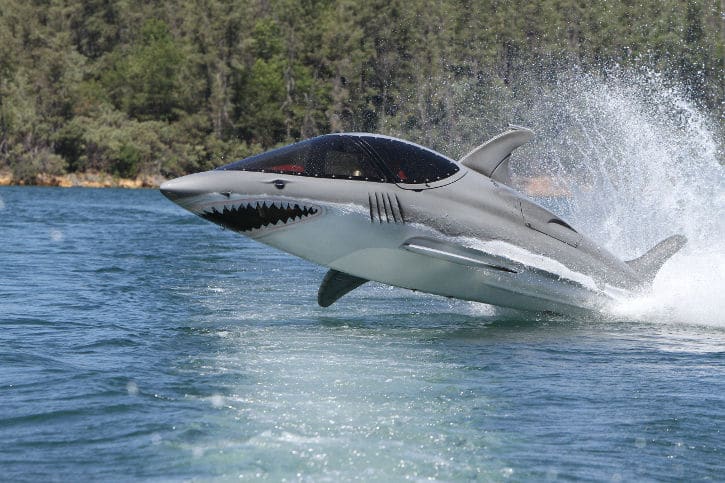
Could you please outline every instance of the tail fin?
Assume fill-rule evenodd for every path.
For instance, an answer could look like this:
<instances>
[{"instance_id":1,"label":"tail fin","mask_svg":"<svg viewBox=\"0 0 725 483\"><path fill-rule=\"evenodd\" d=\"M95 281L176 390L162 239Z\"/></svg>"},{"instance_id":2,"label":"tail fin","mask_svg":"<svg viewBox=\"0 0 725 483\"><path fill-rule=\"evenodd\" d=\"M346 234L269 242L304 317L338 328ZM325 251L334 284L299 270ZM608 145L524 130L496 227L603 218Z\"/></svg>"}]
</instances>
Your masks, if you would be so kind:
<instances>
[{"instance_id":1,"label":"tail fin","mask_svg":"<svg viewBox=\"0 0 725 483\"><path fill-rule=\"evenodd\" d=\"M666 261L687 243L687 238L682 235L673 235L663 240L656 245L640 257L626 262L633 270L639 274L646 283L651 284L658 272Z\"/></svg>"}]
</instances>

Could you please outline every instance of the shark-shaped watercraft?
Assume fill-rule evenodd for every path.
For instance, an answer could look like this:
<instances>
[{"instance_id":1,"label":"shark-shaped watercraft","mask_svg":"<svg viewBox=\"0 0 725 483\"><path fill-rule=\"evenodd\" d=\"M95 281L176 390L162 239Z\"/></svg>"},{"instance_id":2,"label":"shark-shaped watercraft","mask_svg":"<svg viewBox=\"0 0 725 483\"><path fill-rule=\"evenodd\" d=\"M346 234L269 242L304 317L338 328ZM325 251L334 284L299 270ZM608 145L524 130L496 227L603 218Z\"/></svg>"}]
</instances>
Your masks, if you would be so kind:
<instances>
[{"instance_id":1,"label":"shark-shaped watercraft","mask_svg":"<svg viewBox=\"0 0 725 483\"><path fill-rule=\"evenodd\" d=\"M318 303L325 307L370 280L423 292L517 309L563 313L598 310L614 295L646 290L665 261L687 242L683 236L668 237L638 259L624 262L580 233L567 222L510 187L509 161L512 151L532 138L532 130L514 126L467 154L458 162L427 148L400 139L367 133L345 133L324 135L253 156L216 169L171 180L161 186L162 193L177 204L206 219L281 250L329 268L318 291Z\"/></svg>"}]
</instances>

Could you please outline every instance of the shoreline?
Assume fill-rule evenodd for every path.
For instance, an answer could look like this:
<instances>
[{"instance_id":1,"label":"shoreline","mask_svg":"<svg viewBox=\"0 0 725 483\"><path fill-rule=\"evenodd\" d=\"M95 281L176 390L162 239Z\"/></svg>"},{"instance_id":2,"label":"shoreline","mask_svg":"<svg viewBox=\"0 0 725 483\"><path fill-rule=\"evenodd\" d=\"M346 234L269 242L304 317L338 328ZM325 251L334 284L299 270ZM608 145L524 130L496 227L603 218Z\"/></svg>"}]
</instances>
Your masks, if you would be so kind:
<instances>
[{"instance_id":1,"label":"shoreline","mask_svg":"<svg viewBox=\"0 0 725 483\"><path fill-rule=\"evenodd\" d=\"M56 175L40 174L36 176L34 182L25 182L20 180L16 181L11 172L3 171L0 174L0 186L27 186L58 187L69 188L73 187L96 188L122 188L129 189L152 188L157 188L167 179L160 175L144 175L133 178L122 178L105 173L93 172L71 173L60 175Z\"/></svg>"},{"instance_id":2,"label":"shoreline","mask_svg":"<svg viewBox=\"0 0 725 483\"><path fill-rule=\"evenodd\" d=\"M61 175L53 175L41 174L36 176L35 183L15 182L12 173L7 171L0 171L0 186L30 186L55 187L114 188L137 189L148 188L157 189L167 179L160 175L144 175L134 178L121 178L105 173L94 172L72 173ZM529 196L538 197L567 197L572 196L568 189L555 179L547 176L538 176L515 180L515 185L519 185L522 192Z\"/></svg>"}]
</instances>

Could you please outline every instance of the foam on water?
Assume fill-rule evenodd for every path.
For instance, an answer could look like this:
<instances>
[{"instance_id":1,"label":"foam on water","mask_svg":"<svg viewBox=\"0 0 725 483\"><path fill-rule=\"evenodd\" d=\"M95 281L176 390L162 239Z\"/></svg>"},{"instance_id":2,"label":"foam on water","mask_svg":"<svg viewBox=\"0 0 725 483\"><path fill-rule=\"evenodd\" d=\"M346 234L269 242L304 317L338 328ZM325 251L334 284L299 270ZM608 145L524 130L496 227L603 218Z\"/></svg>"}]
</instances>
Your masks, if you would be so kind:
<instances>
[{"instance_id":1,"label":"foam on water","mask_svg":"<svg viewBox=\"0 0 725 483\"><path fill-rule=\"evenodd\" d=\"M688 236L688 245L665 265L657 277L650 293L614 304L610 311L613 317L655 321L724 326L725 298L725 179L722 148L718 143L717 125L704 110L689 101L682 90L667 84L666 78L651 72L614 71L605 78L590 74L565 76L553 90L539 92L529 110L523 110L521 123L532 127L538 133L535 141L521 149L525 161L513 166L514 173L523 176L533 173L554 175L572 194L567 200L543 200L544 204L566 216L574 226L624 259L636 258L666 237L676 233Z\"/></svg>"},{"instance_id":2,"label":"foam on water","mask_svg":"<svg viewBox=\"0 0 725 483\"><path fill-rule=\"evenodd\" d=\"M725 308L725 255L722 249L718 251L704 250L686 253L676 257L666 264L655 280L651 292L632 299L624 299L610 308L610 313L618 318L644 320L654 320L666 322L725 327L725 320L722 315Z\"/></svg>"}]
</instances>

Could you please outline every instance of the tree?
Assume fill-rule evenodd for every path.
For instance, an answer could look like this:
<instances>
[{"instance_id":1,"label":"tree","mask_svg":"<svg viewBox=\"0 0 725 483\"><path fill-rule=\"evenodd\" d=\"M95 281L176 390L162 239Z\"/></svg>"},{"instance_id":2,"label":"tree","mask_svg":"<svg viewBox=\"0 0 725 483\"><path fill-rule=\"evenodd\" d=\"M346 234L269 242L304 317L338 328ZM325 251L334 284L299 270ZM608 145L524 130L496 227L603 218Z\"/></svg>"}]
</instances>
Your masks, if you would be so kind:
<instances>
[{"instance_id":1,"label":"tree","mask_svg":"<svg viewBox=\"0 0 725 483\"><path fill-rule=\"evenodd\" d=\"M115 52L112 68L105 77L105 84L116 107L141 120L159 119L165 121L178 119L178 111L184 103L180 96L178 79L180 66L185 60L182 53L170 33L167 24L162 20L152 18L147 20L142 27L138 43L134 44L125 52Z\"/></svg>"}]
</instances>

